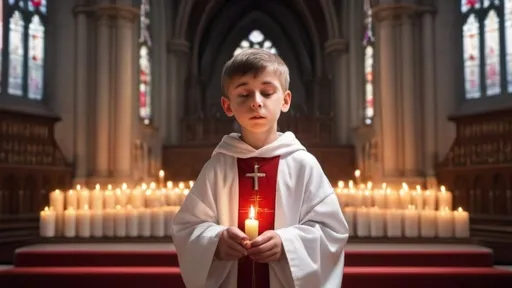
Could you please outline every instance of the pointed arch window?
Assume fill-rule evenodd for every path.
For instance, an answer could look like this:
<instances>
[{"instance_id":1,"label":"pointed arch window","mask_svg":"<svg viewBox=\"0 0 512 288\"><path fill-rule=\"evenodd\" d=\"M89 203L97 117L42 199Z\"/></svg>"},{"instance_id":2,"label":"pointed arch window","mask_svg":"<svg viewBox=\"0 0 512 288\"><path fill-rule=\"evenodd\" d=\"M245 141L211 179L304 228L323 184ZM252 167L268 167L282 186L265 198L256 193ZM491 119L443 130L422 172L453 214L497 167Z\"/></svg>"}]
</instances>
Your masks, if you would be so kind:
<instances>
[{"instance_id":1,"label":"pointed arch window","mask_svg":"<svg viewBox=\"0 0 512 288\"><path fill-rule=\"evenodd\" d=\"M375 40L373 32L372 13L370 2L370 0L365 0L364 5L364 11L365 15L363 41L364 57L364 118L365 124L369 125L372 124L373 119L374 115L374 75L375 61L374 57L375 45Z\"/></svg>"},{"instance_id":2,"label":"pointed arch window","mask_svg":"<svg viewBox=\"0 0 512 288\"><path fill-rule=\"evenodd\" d=\"M278 54L278 52L271 41L265 37L265 35L259 30L252 30L246 38L241 41L238 47L234 51L233 55L236 55L242 51L246 49L253 48L257 48L264 49L271 52L271 53Z\"/></svg>"},{"instance_id":3,"label":"pointed arch window","mask_svg":"<svg viewBox=\"0 0 512 288\"><path fill-rule=\"evenodd\" d=\"M463 16L464 23L462 28L465 95L466 99L476 99L512 93L512 0L461 0L461 12Z\"/></svg>"},{"instance_id":4,"label":"pointed arch window","mask_svg":"<svg viewBox=\"0 0 512 288\"><path fill-rule=\"evenodd\" d=\"M0 60L1 77L0 78L0 90L2 96L7 96L24 97L31 100L42 100L44 95L45 50L46 42L45 34L46 28L47 0L2 0L0 3L0 47L1 51Z\"/></svg>"},{"instance_id":5,"label":"pointed arch window","mask_svg":"<svg viewBox=\"0 0 512 288\"><path fill-rule=\"evenodd\" d=\"M140 8L140 21L139 42L139 115L143 122L143 123L147 125L151 123L152 115L152 97L151 93L152 87L151 54L151 47L152 45L150 29L150 0L142 0Z\"/></svg>"}]
</instances>

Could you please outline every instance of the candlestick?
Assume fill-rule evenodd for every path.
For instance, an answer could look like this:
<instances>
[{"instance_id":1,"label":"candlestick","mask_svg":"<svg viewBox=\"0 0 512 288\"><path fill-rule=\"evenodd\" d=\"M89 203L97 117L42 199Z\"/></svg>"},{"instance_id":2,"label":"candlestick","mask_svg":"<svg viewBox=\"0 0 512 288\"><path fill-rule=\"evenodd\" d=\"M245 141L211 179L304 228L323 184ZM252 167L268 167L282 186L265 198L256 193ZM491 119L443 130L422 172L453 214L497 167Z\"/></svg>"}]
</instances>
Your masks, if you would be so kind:
<instances>
[{"instance_id":1,"label":"candlestick","mask_svg":"<svg viewBox=\"0 0 512 288\"><path fill-rule=\"evenodd\" d=\"M258 235L258 231L259 221L255 219L255 210L253 206L251 205L249 213L249 218L245 220L245 232L246 234L249 238L251 240L255 239Z\"/></svg>"}]
</instances>

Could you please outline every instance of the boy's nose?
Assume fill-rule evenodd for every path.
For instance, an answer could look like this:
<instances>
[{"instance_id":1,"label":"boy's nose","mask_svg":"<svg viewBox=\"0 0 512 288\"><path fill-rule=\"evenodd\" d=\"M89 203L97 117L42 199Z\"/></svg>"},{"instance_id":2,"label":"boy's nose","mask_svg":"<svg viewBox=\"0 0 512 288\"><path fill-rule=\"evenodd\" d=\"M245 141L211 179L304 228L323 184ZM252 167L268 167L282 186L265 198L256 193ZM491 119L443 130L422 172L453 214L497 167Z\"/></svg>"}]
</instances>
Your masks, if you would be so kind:
<instances>
[{"instance_id":1,"label":"boy's nose","mask_svg":"<svg viewBox=\"0 0 512 288\"><path fill-rule=\"evenodd\" d=\"M261 95L255 95L251 104L251 107L254 109L263 107L262 106L262 99Z\"/></svg>"}]
</instances>

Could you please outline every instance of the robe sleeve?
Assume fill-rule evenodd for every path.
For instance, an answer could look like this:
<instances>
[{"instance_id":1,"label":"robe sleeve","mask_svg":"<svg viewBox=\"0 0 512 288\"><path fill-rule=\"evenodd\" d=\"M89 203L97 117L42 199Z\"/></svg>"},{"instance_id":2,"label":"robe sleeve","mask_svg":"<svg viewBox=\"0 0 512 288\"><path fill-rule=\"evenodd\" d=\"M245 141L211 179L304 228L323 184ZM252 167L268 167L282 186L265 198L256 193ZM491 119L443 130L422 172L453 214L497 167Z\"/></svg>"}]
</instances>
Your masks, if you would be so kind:
<instances>
[{"instance_id":1,"label":"robe sleeve","mask_svg":"<svg viewBox=\"0 0 512 288\"><path fill-rule=\"evenodd\" d=\"M296 288L319 287L341 287L344 262L344 255L343 250L347 242L349 234L348 226L342 212L332 186L323 172L318 162L314 159L306 170L303 199L300 222L296 225L276 230L282 241L286 256L276 267L281 275L290 275L292 279L286 279L286 283L292 283Z\"/></svg>"},{"instance_id":2,"label":"robe sleeve","mask_svg":"<svg viewBox=\"0 0 512 288\"><path fill-rule=\"evenodd\" d=\"M220 236L221 232L227 228L218 224L216 210L213 198L211 170L215 167L207 163L201 172L174 219L172 237L177 252L180 269L186 287L190 288L219 287L226 277L233 263L232 261L221 261L214 259L214 255Z\"/></svg>"}]
</instances>

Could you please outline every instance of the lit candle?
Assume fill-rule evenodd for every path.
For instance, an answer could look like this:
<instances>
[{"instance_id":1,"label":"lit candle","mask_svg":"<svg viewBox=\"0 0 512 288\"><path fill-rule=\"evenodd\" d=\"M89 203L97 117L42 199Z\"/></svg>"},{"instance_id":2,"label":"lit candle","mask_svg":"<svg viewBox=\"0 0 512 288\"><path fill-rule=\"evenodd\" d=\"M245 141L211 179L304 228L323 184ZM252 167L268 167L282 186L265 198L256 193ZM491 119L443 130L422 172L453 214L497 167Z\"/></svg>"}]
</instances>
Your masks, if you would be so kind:
<instances>
[{"instance_id":1,"label":"lit candle","mask_svg":"<svg viewBox=\"0 0 512 288\"><path fill-rule=\"evenodd\" d=\"M71 189L66 194L66 209L68 209L72 208L77 209L78 203L77 192Z\"/></svg>"},{"instance_id":2,"label":"lit candle","mask_svg":"<svg viewBox=\"0 0 512 288\"><path fill-rule=\"evenodd\" d=\"M159 173L159 187L161 188L165 187L164 184L165 172L162 170L160 170Z\"/></svg>"},{"instance_id":3,"label":"lit candle","mask_svg":"<svg viewBox=\"0 0 512 288\"><path fill-rule=\"evenodd\" d=\"M454 211L453 215L454 217L454 227L455 237L458 238L465 238L469 237L470 232L469 225L469 214L460 207L459 206L458 210Z\"/></svg>"},{"instance_id":4,"label":"lit candle","mask_svg":"<svg viewBox=\"0 0 512 288\"><path fill-rule=\"evenodd\" d=\"M426 238L432 238L436 236L436 211L433 210L428 207L424 207L426 208L420 212L420 233L421 237Z\"/></svg>"},{"instance_id":5,"label":"lit candle","mask_svg":"<svg viewBox=\"0 0 512 288\"><path fill-rule=\"evenodd\" d=\"M358 207L356 211L356 235L359 237L369 237L370 235L370 213L368 208L364 207Z\"/></svg>"},{"instance_id":6,"label":"lit candle","mask_svg":"<svg viewBox=\"0 0 512 288\"><path fill-rule=\"evenodd\" d=\"M447 207L448 210L452 210L453 209L452 204L452 193L447 191L446 190L444 186L441 186L440 189L441 191L437 194L438 202L438 207L440 210L445 208L443 207Z\"/></svg>"},{"instance_id":7,"label":"lit candle","mask_svg":"<svg viewBox=\"0 0 512 288\"><path fill-rule=\"evenodd\" d=\"M133 209L131 205L127 205L125 210L126 212L127 233L128 238L129 237L137 237L139 234L139 222L138 211L137 209Z\"/></svg>"},{"instance_id":8,"label":"lit candle","mask_svg":"<svg viewBox=\"0 0 512 288\"><path fill-rule=\"evenodd\" d=\"M437 236L441 238L448 238L453 237L453 212L451 211L446 207L437 212Z\"/></svg>"},{"instance_id":9,"label":"lit candle","mask_svg":"<svg viewBox=\"0 0 512 288\"><path fill-rule=\"evenodd\" d=\"M91 194L91 209L94 211L98 211L103 210L103 194L101 190L100 189L100 185L98 184L97 183L95 189Z\"/></svg>"},{"instance_id":10,"label":"lit candle","mask_svg":"<svg viewBox=\"0 0 512 288\"><path fill-rule=\"evenodd\" d=\"M394 209L388 209L386 213L386 233L387 237L402 237L402 220L403 214L402 210Z\"/></svg>"},{"instance_id":11,"label":"lit candle","mask_svg":"<svg viewBox=\"0 0 512 288\"><path fill-rule=\"evenodd\" d=\"M77 185L76 190L78 194L78 209L83 209L86 205L89 206L90 200L90 194L88 189L82 189L80 185Z\"/></svg>"},{"instance_id":12,"label":"lit candle","mask_svg":"<svg viewBox=\"0 0 512 288\"><path fill-rule=\"evenodd\" d=\"M85 205L83 209L79 209L76 214L77 220L77 233L78 237L85 238L89 238L91 234L91 214L87 204Z\"/></svg>"},{"instance_id":13,"label":"lit candle","mask_svg":"<svg viewBox=\"0 0 512 288\"><path fill-rule=\"evenodd\" d=\"M69 238L77 236L76 235L76 215L75 211L73 207L71 207L64 211L64 236Z\"/></svg>"},{"instance_id":14,"label":"lit candle","mask_svg":"<svg viewBox=\"0 0 512 288\"><path fill-rule=\"evenodd\" d=\"M139 211L139 235L143 237L150 237L151 235L151 210L146 208L140 208Z\"/></svg>"},{"instance_id":15,"label":"lit candle","mask_svg":"<svg viewBox=\"0 0 512 288\"><path fill-rule=\"evenodd\" d=\"M45 209L40 212L40 236L43 237L53 237L55 236L56 228L56 212L52 209L47 208L49 207L45 207Z\"/></svg>"},{"instance_id":16,"label":"lit candle","mask_svg":"<svg viewBox=\"0 0 512 288\"><path fill-rule=\"evenodd\" d=\"M104 208L107 209L113 209L116 207L115 203L116 202L115 197L115 196L113 193L111 185L109 185L107 191L104 192Z\"/></svg>"},{"instance_id":17,"label":"lit candle","mask_svg":"<svg viewBox=\"0 0 512 288\"><path fill-rule=\"evenodd\" d=\"M165 218L164 210L160 207L155 207L151 209L151 236L156 237L164 237L165 235Z\"/></svg>"},{"instance_id":18,"label":"lit candle","mask_svg":"<svg viewBox=\"0 0 512 288\"><path fill-rule=\"evenodd\" d=\"M92 210L91 213L91 233L93 237L103 237L103 210Z\"/></svg>"},{"instance_id":19,"label":"lit candle","mask_svg":"<svg viewBox=\"0 0 512 288\"><path fill-rule=\"evenodd\" d=\"M64 193L59 190L56 190L50 193L50 206L56 213L56 236L62 236L62 234L64 226L64 217L65 197Z\"/></svg>"},{"instance_id":20,"label":"lit candle","mask_svg":"<svg viewBox=\"0 0 512 288\"><path fill-rule=\"evenodd\" d=\"M407 209L403 211L404 223L404 236L407 238L415 238L419 236L419 214L415 206L409 204L408 209Z\"/></svg>"},{"instance_id":21,"label":"lit candle","mask_svg":"<svg viewBox=\"0 0 512 288\"><path fill-rule=\"evenodd\" d=\"M118 237L126 237L127 224L126 223L126 215L124 209L120 206L116 206L115 213L115 236Z\"/></svg>"},{"instance_id":22,"label":"lit candle","mask_svg":"<svg viewBox=\"0 0 512 288\"><path fill-rule=\"evenodd\" d=\"M370 233L371 237L384 237L385 235L385 210L378 207L372 207L369 212L370 214Z\"/></svg>"},{"instance_id":23,"label":"lit candle","mask_svg":"<svg viewBox=\"0 0 512 288\"><path fill-rule=\"evenodd\" d=\"M114 221L115 215L115 210L111 208L106 208L103 213L103 235L107 237L114 237L115 235L115 219Z\"/></svg>"},{"instance_id":24,"label":"lit candle","mask_svg":"<svg viewBox=\"0 0 512 288\"><path fill-rule=\"evenodd\" d=\"M249 218L245 220L245 232L246 234L249 238L251 240L255 239L258 235L258 229L259 221L255 219L255 210L253 206L251 205L249 213Z\"/></svg>"}]
</instances>

